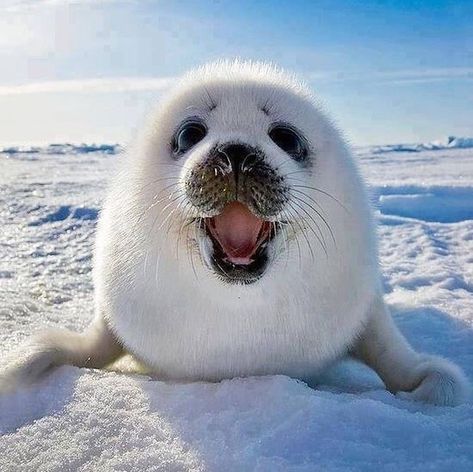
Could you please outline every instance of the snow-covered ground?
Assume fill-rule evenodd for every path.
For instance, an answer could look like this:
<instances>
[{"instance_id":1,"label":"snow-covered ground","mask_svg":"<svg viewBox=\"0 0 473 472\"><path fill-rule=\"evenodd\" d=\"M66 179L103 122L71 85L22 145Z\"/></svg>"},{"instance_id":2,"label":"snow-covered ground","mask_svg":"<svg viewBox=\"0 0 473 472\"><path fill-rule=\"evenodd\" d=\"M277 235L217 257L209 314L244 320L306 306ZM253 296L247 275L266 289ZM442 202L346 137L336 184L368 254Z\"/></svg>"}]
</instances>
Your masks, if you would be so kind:
<instances>
[{"instance_id":1,"label":"snow-covered ground","mask_svg":"<svg viewBox=\"0 0 473 472\"><path fill-rule=\"evenodd\" d=\"M179 384L154 381L136 374L98 371L68 367L60 368L34 388L2 398L0 406L0 471L261 471L473 471L473 402L456 408L439 408L400 400L384 390L378 378L366 368L347 361L334 369L317 389L283 376L230 380L215 384ZM362 169L371 187L379 222L380 247L387 301L395 314L397 322L415 347L453 359L473 378L473 149L449 143L434 148L393 146L357 149ZM0 155L0 357L41 326L63 326L82 329L92 317L91 257L96 220L106 183L114 168L116 147L55 147L44 149L11 149Z\"/></svg>"}]
</instances>

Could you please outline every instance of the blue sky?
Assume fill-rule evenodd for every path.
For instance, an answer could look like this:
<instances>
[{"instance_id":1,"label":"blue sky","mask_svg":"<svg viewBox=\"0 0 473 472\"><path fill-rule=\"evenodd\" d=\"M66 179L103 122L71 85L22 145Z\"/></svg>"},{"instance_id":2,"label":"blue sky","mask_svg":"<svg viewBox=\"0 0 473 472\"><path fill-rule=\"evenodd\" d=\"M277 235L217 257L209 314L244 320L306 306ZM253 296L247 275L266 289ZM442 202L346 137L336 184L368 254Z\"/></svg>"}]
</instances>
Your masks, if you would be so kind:
<instances>
[{"instance_id":1,"label":"blue sky","mask_svg":"<svg viewBox=\"0 0 473 472\"><path fill-rule=\"evenodd\" d=\"M428 141L441 138L448 134L473 136L473 1L281 1L53 0L2 0L0 11L0 143L11 144L63 141L82 142L127 141L175 77L190 68L210 60L233 57L272 61L299 74L306 79L349 139L356 144Z\"/></svg>"}]
</instances>

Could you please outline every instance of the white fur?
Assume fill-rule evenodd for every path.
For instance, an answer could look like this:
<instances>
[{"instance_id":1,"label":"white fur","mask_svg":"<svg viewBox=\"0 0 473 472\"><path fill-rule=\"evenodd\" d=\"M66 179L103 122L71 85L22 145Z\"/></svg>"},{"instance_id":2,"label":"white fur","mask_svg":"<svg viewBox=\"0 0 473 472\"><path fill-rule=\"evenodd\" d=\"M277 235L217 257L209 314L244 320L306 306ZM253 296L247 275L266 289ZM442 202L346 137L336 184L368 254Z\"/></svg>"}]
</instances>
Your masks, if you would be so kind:
<instances>
[{"instance_id":1,"label":"white fur","mask_svg":"<svg viewBox=\"0 0 473 472\"><path fill-rule=\"evenodd\" d=\"M416 354L396 328L382 300L374 231L364 187L353 158L336 129L319 109L304 84L268 65L228 62L207 66L189 74L172 91L128 152L110 190L99 223L95 257L96 318L89 334L75 335L47 334L35 343L34 355L4 372L3 386L13 384L59 363L102 367L120 354L122 345L162 378L182 380L217 380L230 377L266 374L283 374L307 380L340 356L352 353L375 369L392 392L405 391L408 398L446 405L456 405L466 396L467 382L459 369L445 360ZM282 235L277 236L271 247L271 263L261 280L249 285L231 285L221 281L203 262L208 255L207 240L200 238L200 249L188 245L195 233L182 225L187 203L182 188L187 171L215 144L237 140L263 149L268 160L308 202L317 202L335 237L312 211L320 230L309 232L301 209L299 229L286 240ZM277 120L291 123L306 136L314 152L312 167L305 169L275 146L268 137L268 127ZM201 116L207 123L209 134L178 162L170 156L169 143L178 125L188 116ZM209 112L209 100L218 106ZM260 109L269 105L269 117Z\"/></svg>"}]
</instances>

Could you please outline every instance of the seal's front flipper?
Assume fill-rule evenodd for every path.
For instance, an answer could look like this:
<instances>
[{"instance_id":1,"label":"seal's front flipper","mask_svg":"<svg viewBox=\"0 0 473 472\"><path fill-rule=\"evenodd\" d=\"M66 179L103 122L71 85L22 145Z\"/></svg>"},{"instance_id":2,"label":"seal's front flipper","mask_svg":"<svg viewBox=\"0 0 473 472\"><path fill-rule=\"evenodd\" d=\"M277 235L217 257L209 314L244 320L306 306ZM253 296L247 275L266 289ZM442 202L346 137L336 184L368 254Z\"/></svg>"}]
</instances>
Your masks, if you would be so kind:
<instances>
[{"instance_id":1,"label":"seal's front flipper","mask_svg":"<svg viewBox=\"0 0 473 472\"><path fill-rule=\"evenodd\" d=\"M120 356L123 352L122 347L106 324L101 318L97 318L82 334L62 329L50 329L39 333L28 340L24 344L8 355L7 364L0 367L0 392L10 391L22 385L30 384L39 379L52 368L61 365L73 365L79 367L99 368L108 365Z\"/></svg>"},{"instance_id":2,"label":"seal's front flipper","mask_svg":"<svg viewBox=\"0 0 473 472\"><path fill-rule=\"evenodd\" d=\"M466 400L470 390L469 383L461 369L452 363L440 357L415 352L395 325L381 297L373 303L367 325L352 353L375 370L384 382L389 390L402 398L430 403L443 406L456 406Z\"/></svg>"}]
</instances>

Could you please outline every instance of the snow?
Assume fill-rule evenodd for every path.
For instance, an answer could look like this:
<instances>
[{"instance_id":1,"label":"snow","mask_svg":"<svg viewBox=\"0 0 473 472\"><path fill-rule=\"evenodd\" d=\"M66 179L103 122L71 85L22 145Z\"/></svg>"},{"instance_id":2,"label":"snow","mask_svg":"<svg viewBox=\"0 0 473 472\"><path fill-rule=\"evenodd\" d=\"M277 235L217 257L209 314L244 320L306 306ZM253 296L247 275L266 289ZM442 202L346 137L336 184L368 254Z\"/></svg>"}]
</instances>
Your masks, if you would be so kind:
<instances>
[{"instance_id":1,"label":"snow","mask_svg":"<svg viewBox=\"0 0 473 472\"><path fill-rule=\"evenodd\" d=\"M132 372L133 361L124 360L118 373L62 367L35 386L0 398L0 471L132 471L403 471L408 470L473 471L473 400L457 408L442 408L406 402L385 391L378 377L366 367L347 360L333 368L316 388L283 376L227 380L218 384L201 383L185 384L161 382ZM461 144L449 146L380 152L380 147L357 149L362 169L368 183L379 224L380 249L386 298L402 331L416 348L446 356L460 365L473 380L473 150ZM0 357L42 326L63 326L78 330L86 326L93 312L91 270L94 231L107 180L113 172L118 147L56 145L32 151L27 148L0 153Z\"/></svg>"}]
</instances>

